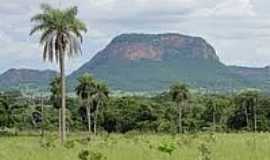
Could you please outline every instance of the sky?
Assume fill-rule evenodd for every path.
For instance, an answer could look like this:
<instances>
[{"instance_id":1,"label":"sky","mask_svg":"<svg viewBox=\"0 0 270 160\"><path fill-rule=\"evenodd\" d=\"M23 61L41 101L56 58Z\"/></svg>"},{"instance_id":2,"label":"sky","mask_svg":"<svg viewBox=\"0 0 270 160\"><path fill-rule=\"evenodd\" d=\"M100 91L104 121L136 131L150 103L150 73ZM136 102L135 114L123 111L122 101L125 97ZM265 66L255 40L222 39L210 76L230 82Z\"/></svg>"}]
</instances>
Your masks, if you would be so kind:
<instances>
[{"instance_id":1,"label":"sky","mask_svg":"<svg viewBox=\"0 0 270 160\"><path fill-rule=\"evenodd\" d=\"M30 37L29 32L33 24L30 23L30 18L34 15L40 12L40 3L48 3L56 7L63 8L75 5L79 7L79 13L78 17L86 23L89 31L84 35L83 50L83 55L68 60L67 65L67 72L70 73L78 68L93 57L97 52L101 50L116 36L123 33L166 33L170 32L202 37L208 41L216 50L219 57L222 62L228 65L236 65L254 67L262 67L270 65L270 0L0 0L0 74L11 68L53 69L58 70L57 65L42 61L42 47L38 42L38 36Z\"/></svg>"}]
</instances>

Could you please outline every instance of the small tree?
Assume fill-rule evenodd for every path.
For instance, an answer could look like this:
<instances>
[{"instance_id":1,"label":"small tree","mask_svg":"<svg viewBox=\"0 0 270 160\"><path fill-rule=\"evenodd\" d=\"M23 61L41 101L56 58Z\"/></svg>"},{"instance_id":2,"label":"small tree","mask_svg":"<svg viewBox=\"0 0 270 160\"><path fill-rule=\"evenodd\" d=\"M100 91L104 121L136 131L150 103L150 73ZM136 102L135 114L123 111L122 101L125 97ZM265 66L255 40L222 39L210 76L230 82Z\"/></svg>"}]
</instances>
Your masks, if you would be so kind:
<instances>
[{"instance_id":1,"label":"small tree","mask_svg":"<svg viewBox=\"0 0 270 160\"><path fill-rule=\"evenodd\" d=\"M6 96L8 97L0 97L0 127L14 128L15 130L23 121L23 112L26 108L28 106L22 105L20 104L15 101L17 100L12 97Z\"/></svg>"},{"instance_id":2,"label":"small tree","mask_svg":"<svg viewBox=\"0 0 270 160\"><path fill-rule=\"evenodd\" d=\"M182 120L182 107L185 102L189 99L190 95L189 91L186 85L178 83L176 83L170 87L170 93L173 101L176 103L178 112L178 127L177 132L179 133L183 133Z\"/></svg>"},{"instance_id":3,"label":"small tree","mask_svg":"<svg viewBox=\"0 0 270 160\"><path fill-rule=\"evenodd\" d=\"M106 103L108 99L109 94L109 90L105 84L103 83L97 83L95 87L95 90L94 99L96 103L96 108L94 122L94 133L97 134L97 127L98 115L100 111L100 109L102 106L103 108Z\"/></svg>"},{"instance_id":4,"label":"small tree","mask_svg":"<svg viewBox=\"0 0 270 160\"><path fill-rule=\"evenodd\" d=\"M84 106L85 104L87 114L88 128L89 134L91 134L91 111L93 104L94 101L93 96L94 94L95 96L96 90L95 82L93 78L90 74L84 74L84 75L78 78L79 83L77 87L75 89L77 96L81 99L81 103L82 102Z\"/></svg>"}]
</instances>

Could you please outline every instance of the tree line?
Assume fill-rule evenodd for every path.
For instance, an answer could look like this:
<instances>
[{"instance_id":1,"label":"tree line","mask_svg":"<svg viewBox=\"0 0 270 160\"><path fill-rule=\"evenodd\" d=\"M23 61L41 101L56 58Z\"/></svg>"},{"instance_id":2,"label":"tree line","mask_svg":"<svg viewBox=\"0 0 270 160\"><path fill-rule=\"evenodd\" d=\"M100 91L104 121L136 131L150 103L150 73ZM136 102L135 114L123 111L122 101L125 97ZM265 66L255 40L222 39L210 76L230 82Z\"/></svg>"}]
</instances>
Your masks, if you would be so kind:
<instances>
[{"instance_id":1,"label":"tree line","mask_svg":"<svg viewBox=\"0 0 270 160\"><path fill-rule=\"evenodd\" d=\"M77 87L75 88L76 96L71 97L67 96L67 112L66 117L67 130L70 132L87 131L91 134L97 134L102 132L113 133L141 132L162 133L189 133L206 131L223 132L228 132L251 131L253 132L270 130L270 96L256 91L246 91L236 94L203 94L190 92L189 87L180 83L173 84L168 90L164 92L151 97L145 96L111 96L110 91L107 86L103 83L94 79L90 74L85 74L79 78ZM0 127L3 134L8 129L13 129L17 132L24 131L39 131L43 134L49 131L58 131L61 133L62 121L61 112L61 77L55 77L50 84L50 96L28 96L18 91L2 92L0 96Z\"/></svg>"}]
</instances>

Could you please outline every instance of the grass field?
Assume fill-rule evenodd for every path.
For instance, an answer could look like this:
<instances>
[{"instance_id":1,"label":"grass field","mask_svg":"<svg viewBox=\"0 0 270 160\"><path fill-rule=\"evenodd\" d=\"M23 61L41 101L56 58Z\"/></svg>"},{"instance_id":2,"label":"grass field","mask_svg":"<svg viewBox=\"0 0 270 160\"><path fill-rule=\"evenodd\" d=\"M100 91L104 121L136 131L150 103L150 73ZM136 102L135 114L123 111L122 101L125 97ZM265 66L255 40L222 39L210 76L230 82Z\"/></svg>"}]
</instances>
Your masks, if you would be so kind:
<instances>
[{"instance_id":1,"label":"grass field","mask_svg":"<svg viewBox=\"0 0 270 160\"><path fill-rule=\"evenodd\" d=\"M243 133L241 134L200 134L176 136L164 135L136 135L132 134L122 135L107 135L95 137L88 139L81 136L71 136L64 146L61 146L56 139L57 137L52 136L41 139L40 137L34 136L0 137L0 159L3 160L104 160L176 160L270 160L270 134L266 133L257 134Z\"/></svg>"}]
</instances>

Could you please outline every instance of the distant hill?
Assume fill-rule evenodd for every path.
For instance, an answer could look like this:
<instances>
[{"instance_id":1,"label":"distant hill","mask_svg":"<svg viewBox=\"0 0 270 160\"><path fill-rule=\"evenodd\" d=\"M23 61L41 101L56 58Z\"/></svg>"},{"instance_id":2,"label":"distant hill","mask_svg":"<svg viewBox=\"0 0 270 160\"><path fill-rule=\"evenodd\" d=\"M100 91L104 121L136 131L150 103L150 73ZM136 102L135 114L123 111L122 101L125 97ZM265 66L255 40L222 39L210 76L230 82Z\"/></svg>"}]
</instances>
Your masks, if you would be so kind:
<instances>
[{"instance_id":1,"label":"distant hill","mask_svg":"<svg viewBox=\"0 0 270 160\"><path fill-rule=\"evenodd\" d=\"M196 87L220 90L227 90L249 87L249 82L242 78L242 76L236 72L232 72L233 68L228 67L222 63L220 61L214 49L207 41L200 37L194 37L177 34L159 34L155 35L151 34L123 34L113 39L109 45L95 56L95 57L69 76L69 78L74 84L77 77L86 72L92 73L97 78L106 82L114 89L133 91L162 90L167 89L169 85L177 81L181 81Z\"/></svg>"},{"instance_id":2,"label":"distant hill","mask_svg":"<svg viewBox=\"0 0 270 160\"><path fill-rule=\"evenodd\" d=\"M243 67L235 66L228 66L231 72L240 76L241 76L241 78L248 82L250 88L256 88L264 90L269 92L270 88L270 68L269 66L262 68Z\"/></svg>"},{"instance_id":3,"label":"distant hill","mask_svg":"<svg viewBox=\"0 0 270 160\"><path fill-rule=\"evenodd\" d=\"M7 71L0 75L0 88L4 90L15 89L42 89L47 88L49 83L53 77L57 75L57 72L50 70L46 70L42 71L30 69L11 69Z\"/></svg>"}]
</instances>

